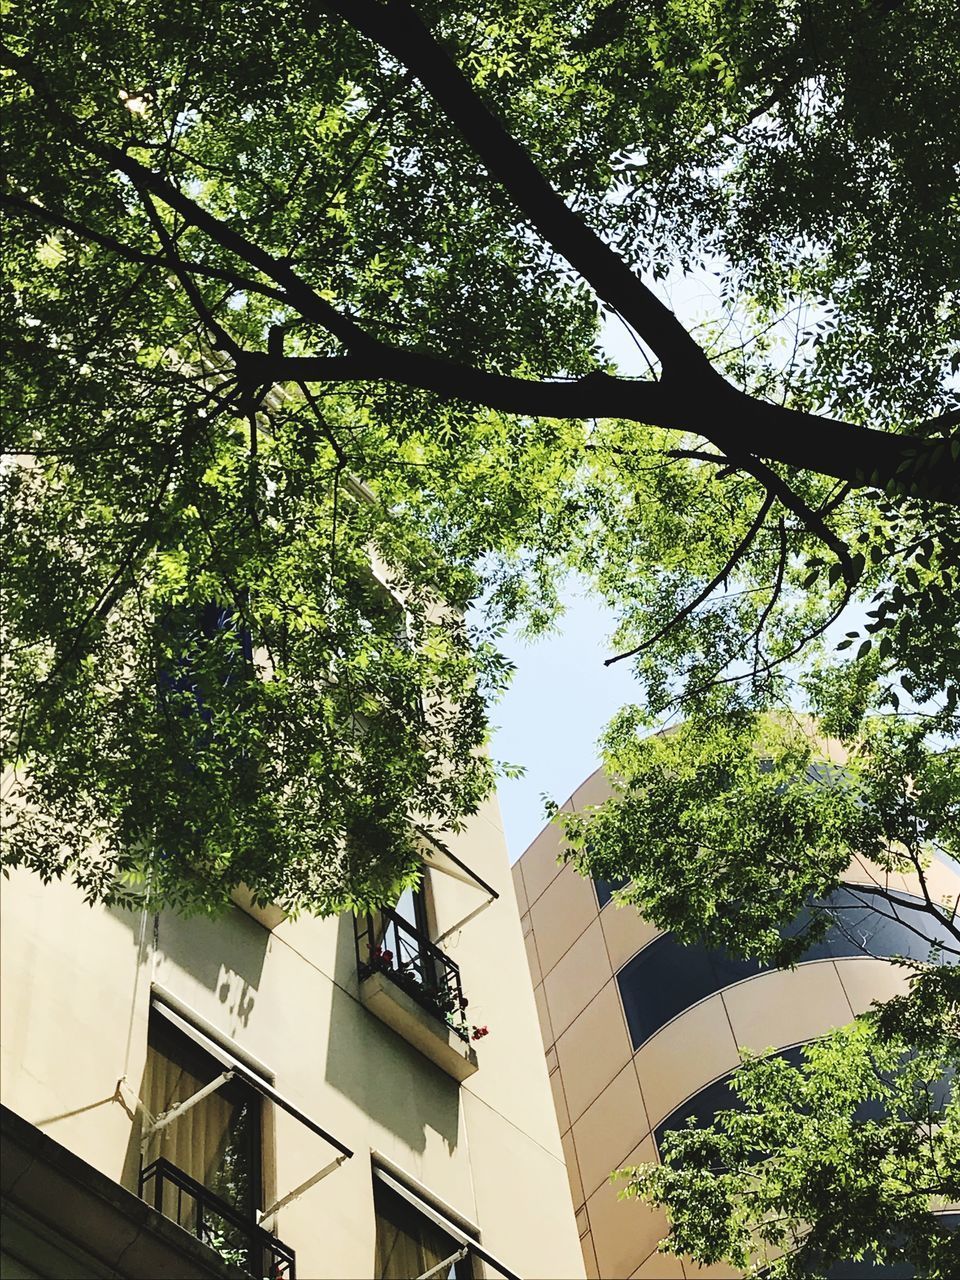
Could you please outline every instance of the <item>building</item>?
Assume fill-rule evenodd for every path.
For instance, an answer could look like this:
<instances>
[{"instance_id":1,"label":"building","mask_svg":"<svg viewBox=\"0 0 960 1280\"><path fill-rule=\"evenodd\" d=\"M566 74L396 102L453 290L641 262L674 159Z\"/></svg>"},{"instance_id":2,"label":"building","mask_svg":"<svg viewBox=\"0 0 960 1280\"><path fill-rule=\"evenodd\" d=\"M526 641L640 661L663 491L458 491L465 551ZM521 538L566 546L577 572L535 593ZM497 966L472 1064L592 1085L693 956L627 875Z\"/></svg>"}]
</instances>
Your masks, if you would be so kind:
<instances>
[{"instance_id":1,"label":"building","mask_svg":"<svg viewBox=\"0 0 960 1280\"><path fill-rule=\"evenodd\" d=\"M445 1277L583 1277L583 1266L498 810L493 801L447 848L424 846L424 889L372 918L291 919L243 900L219 920L88 906L75 886L16 872L4 885L2 901L4 1212L3 1276L257 1277L285 1280Z\"/></svg>"},{"instance_id":2,"label":"building","mask_svg":"<svg viewBox=\"0 0 960 1280\"><path fill-rule=\"evenodd\" d=\"M700 1268L654 1250L667 1229L663 1213L633 1201L622 1201L608 1176L613 1169L656 1159L661 1134L695 1114L703 1120L729 1103L726 1080L739 1062L738 1048L790 1050L852 1019L875 1000L888 998L904 988L904 973L880 958L867 957L849 934L832 933L792 971L771 971L706 948L684 947L629 909L610 900L614 886L582 879L569 864L561 866L562 830L550 825L533 842L513 868L541 1030L588 1277L662 1280L739 1274L726 1267ZM916 936L858 902L850 891L857 927L876 955L915 954ZM578 811L603 802L610 790L599 769L569 799L563 808ZM945 865L933 865L930 884L937 896L958 896L960 878ZM847 878L852 887L871 878L868 867L853 865ZM920 891L905 878L891 876L888 887L907 894Z\"/></svg>"}]
</instances>

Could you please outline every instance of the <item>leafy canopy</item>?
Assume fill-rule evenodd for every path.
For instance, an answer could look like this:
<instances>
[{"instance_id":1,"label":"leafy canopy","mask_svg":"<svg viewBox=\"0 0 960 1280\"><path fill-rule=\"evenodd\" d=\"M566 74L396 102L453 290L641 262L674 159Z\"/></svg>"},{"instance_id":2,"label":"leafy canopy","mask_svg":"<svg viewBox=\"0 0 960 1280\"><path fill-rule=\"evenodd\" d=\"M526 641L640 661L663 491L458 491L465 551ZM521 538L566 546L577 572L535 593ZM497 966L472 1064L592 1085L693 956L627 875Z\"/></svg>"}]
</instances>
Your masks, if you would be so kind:
<instances>
[{"instance_id":1,"label":"leafy canopy","mask_svg":"<svg viewBox=\"0 0 960 1280\"><path fill-rule=\"evenodd\" d=\"M632 662L640 690L605 738L614 799L568 833L583 871L632 880L625 895L662 927L789 963L778 926L812 901L811 930L827 926L822 903L855 855L923 881L930 856L957 852L958 513L957 292L960 262L958 26L949 0L607 0L458 4L330 0L149 4L41 0L7 7L2 58L5 111L4 435L6 864L75 879L90 898L214 910L240 882L290 908L328 912L384 900L417 875L419 842L460 825L493 786L484 711L509 674L495 639L511 621L538 631L555 619L564 575L577 572L618 616L615 660ZM676 1247L736 1261L793 1241L811 1260L876 1247L881 1213L932 1275L945 1255L929 1206L955 1186L955 1113L923 1135L912 1108L949 1057L942 1036L957 1007L947 947L891 1013L811 1052L802 1071L754 1063L738 1085L748 1112L673 1143L680 1159L634 1184L671 1209ZM712 281L713 307L689 332L661 299L687 278ZM801 704L818 717L843 773L825 778L808 722L790 719ZM852 1120L879 1067L888 1117L868 1131ZM619 371L604 350L613 324L635 339L641 372ZM951 909L930 896L913 910L914 926L957 933ZM681 729L652 739L649 731L679 712ZM774 1241L771 1213L791 1224Z\"/></svg>"},{"instance_id":2,"label":"leafy canopy","mask_svg":"<svg viewBox=\"0 0 960 1280\"><path fill-rule=\"evenodd\" d=\"M838 674L820 671L816 697L854 733L869 703L895 710L890 672L919 700L943 694L954 711L957 451L947 390L960 245L952 183L957 84L945 4L705 3L407 7L397 2L85 6L60 1L10 9L6 30L6 324L7 688L4 710L13 817L4 857L117 900L146 877L156 900L213 907L241 880L289 905L331 910L376 899L416 872L418 834L455 827L492 786L483 708L507 674L490 640L512 618L540 627L556 612L558 580L575 569L618 611L651 715L686 697L693 709L737 663L750 666L732 708L765 706L784 696L783 672L852 597L874 597L874 647ZM704 264L717 272L719 312L693 339L646 284ZM619 377L602 350L600 319L618 313L652 365L650 378ZM489 630L471 635L461 617L482 599Z\"/></svg>"}]
</instances>

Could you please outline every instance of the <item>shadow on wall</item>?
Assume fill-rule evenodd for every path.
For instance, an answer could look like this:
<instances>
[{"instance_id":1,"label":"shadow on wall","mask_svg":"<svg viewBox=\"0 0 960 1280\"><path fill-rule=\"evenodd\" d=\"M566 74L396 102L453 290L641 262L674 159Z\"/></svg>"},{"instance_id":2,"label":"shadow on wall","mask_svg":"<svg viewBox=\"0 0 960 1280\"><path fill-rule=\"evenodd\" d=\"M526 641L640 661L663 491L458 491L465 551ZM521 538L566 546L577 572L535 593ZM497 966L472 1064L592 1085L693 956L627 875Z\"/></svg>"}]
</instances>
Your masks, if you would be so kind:
<instances>
[{"instance_id":1,"label":"shadow on wall","mask_svg":"<svg viewBox=\"0 0 960 1280\"><path fill-rule=\"evenodd\" d=\"M180 969L216 995L225 1012L224 1024L232 1020L245 1027L254 1008L270 939L269 932L239 909L234 907L219 917L183 917L169 911L147 917L143 956L156 956ZM131 1116L133 1121L121 1178L122 1184L136 1194L139 1190L141 1117ZM112 915L130 928L136 946L140 935L142 914L108 907ZM140 976L142 999L147 1001L153 967L151 962ZM134 1095L143 1098L146 1085L146 1070Z\"/></svg>"},{"instance_id":2,"label":"shadow on wall","mask_svg":"<svg viewBox=\"0 0 960 1280\"><path fill-rule=\"evenodd\" d=\"M270 938L270 933L238 908L234 907L220 917L183 917L167 910L146 920L145 953L161 956L195 978L200 984L215 993L227 1012L242 1026L246 1026L255 1003ZM108 907L110 914L130 928L136 946L141 926L141 913Z\"/></svg>"},{"instance_id":3,"label":"shadow on wall","mask_svg":"<svg viewBox=\"0 0 960 1280\"><path fill-rule=\"evenodd\" d=\"M451 1153L459 1142L460 1086L360 1004L353 916L346 913L339 918L332 1002L326 1048L325 1079L330 1086L346 1097L375 1124L392 1133L403 1145L420 1154L426 1149L428 1129L438 1133Z\"/></svg>"},{"instance_id":4,"label":"shadow on wall","mask_svg":"<svg viewBox=\"0 0 960 1280\"><path fill-rule=\"evenodd\" d=\"M215 993L226 1012L245 1028L255 1004L271 934L267 930L235 906L221 918L184 917L166 911L160 917L157 942L159 955L188 973L202 985Z\"/></svg>"}]
</instances>

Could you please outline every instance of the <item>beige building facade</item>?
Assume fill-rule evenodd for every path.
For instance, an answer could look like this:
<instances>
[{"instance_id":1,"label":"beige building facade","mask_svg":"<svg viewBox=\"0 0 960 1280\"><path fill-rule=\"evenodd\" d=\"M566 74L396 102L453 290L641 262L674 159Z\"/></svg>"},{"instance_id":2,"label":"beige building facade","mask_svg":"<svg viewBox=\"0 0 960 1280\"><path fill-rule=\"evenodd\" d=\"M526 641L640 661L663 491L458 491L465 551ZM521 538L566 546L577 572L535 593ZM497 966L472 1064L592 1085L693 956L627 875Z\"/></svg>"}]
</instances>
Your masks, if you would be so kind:
<instances>
[{"instance_id":1,"label":"beige building facade","mask_svg":"<svg viewBox=\"0 0 960 1280\"><path fill-rule=\"evenodd\" d=\"M527 954L587 1275L605 1280L665 1280L738 1274L723 1266L705 1268L655 1251L667 1228L662 1212L620 1198L610 1171L658 1158L658 1142L667 1128L680 1126L691 1113L704 1120L729 1102L726 1081L739 1062L739 1049L792 1051L905 988L905 973L878 956L912 953L916 936L878 915L856 891L856 883L868 883L877 872L866 865L852 865L838 903L850 912L851 929L831 936L792 971L769 971L704 948L683 947L610 895L614 886L591 882L558 861L563 844L561 830L553 824L540 833L513 868ZM604 801L610 790L599 769L570 797L563 809L581 811ZM956 901L960 879L949 867L934 863L928 878L936 898ZM905 894L919 894L919 886L900 876L890 876L887 887ZM871 957L850 939L867 937Z\"/></svg>"},{"instance_id":2,"label":"beige building facade","mask_svg":"<svg viewBox=\"0 0 960 1280\"><path fill-rule=\"evenodd\" d=\"M442 1277L583 1277L584 1269L499 814L494 801L445 848L424 847L424 890L371 919L286 917L242 903L217 920L131 912L86 904L76 887L18 872L4 883L2 898L2 1093L5 1143L3 1276L24 1280L37 1276L261 1276L276 1280Z\"/></svg>"}]
</instances>

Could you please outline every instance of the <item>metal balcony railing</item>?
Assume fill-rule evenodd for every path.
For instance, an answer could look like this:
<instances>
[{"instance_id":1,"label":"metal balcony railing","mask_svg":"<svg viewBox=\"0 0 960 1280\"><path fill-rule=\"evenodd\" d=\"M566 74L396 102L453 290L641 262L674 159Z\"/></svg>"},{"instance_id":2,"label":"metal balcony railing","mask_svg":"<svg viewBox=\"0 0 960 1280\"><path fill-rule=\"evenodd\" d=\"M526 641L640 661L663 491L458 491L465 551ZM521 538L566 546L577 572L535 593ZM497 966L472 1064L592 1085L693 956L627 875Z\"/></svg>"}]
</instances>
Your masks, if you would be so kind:
<instances>
[{"instance_id":1,"label":"metal balcony railing","mask_svg":"<svg viewBox=\"0 0 960 1280\"><path fill-rule=\"evenodd\" d=\"M358 918L356 924L358 970L361 981L376 971L381 973L407 993L422 1007L445 1023L462 1039L469 1042L470 1033L465 1014L467 1003L463 993L458 965L412 925L392 910L385 908L373 914Z\"/></svg>"},{"instance_id":2,"label":"metal balcony railing","mask_svg":"<svg viewBox=\"0 0 960 1280\"><path fill-rule=\"evenodd\" d=\"M140 1196L166 1217L170 1218L217 1252L224 1259L241 1267L258 1280L296 1280L294 1251L173 1164L161 1157L144 1168L140 1177Z\"/></svg>"}]
</instances>

